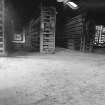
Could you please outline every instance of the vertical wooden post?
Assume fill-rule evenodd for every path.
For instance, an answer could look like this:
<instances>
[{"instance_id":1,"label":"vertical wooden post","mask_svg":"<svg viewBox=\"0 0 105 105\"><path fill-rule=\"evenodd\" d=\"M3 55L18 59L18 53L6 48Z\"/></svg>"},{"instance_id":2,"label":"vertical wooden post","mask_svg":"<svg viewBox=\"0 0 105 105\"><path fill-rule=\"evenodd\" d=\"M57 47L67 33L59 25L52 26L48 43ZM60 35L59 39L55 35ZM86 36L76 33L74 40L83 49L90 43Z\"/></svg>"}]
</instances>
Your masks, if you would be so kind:
<instances>
[{"instance_id":1,"label":"vertical wooden post","mask_svg":"<svg viewBox=\"0 0 105 105\"><path fill-rule=\"evenodd\" d=\"M80 51L83 52L87 51L86 50L86 33L87 35L86 30L86 13L83 13L82 16L82 20L83 26L82 30L81 43L81 47Z\"/></svg>"}]
</instances>

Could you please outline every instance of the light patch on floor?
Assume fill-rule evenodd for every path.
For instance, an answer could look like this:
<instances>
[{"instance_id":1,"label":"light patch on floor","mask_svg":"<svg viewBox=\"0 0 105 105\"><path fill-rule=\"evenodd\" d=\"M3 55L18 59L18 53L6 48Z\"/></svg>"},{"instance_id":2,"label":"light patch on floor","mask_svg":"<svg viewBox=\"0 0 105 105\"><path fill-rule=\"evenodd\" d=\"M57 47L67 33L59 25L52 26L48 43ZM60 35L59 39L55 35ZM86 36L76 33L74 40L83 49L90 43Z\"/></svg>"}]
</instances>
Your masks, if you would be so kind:
<instances>
[{"instance_id":1,"label":"light patch on floor","mask_svg":"<svg viewBox=\"0 0 105 105\"><path fill-rule=\"evenodd\" d=\"M105 101L105 55L93 54L83 53L62 49L64 50L57 50L56 54L43 55L39 54L28 54L27 56L23 56L19 55L15 57L0 58L0 105L104 105Z\"/></svg>"}]
</instances>

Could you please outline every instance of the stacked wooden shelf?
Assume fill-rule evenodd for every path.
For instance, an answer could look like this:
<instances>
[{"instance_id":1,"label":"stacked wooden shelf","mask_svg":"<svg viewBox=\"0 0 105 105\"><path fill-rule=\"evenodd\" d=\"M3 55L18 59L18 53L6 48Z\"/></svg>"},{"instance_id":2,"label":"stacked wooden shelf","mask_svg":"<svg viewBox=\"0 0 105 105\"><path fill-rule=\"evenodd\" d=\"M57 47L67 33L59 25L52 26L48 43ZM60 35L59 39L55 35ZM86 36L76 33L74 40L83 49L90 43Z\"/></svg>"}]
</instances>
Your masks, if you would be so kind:
<instances>
[{"instance_id":1,"label":"stacked wooden shelf","mask_svg":"<svg viewBox=\"0 0 105 105\"><path fill-rule=\"evenodd\" d=\"M41 8L41 24L40 39L40 52L43 53L54 53L55 49L55 31L56 17L56 9L53 7L45 7Z\"/></svg>"},{"instance_id":2,"label":"stacked wooden shelf","mask_svg":"<svg viewBox=\"0 0 105 105\"><path fill-rule=\"evenodd\" d=\"M86 51L90 52L92 51L94 36L94 32L93 34L94 30L94 25L93 27L94 23L92 26L92 23L85 15L81 14L77 16L75 16L75 17L71 19L67 19L67 21L65 25L65 29L63 30L65 30L64 35L65 33L65 41L67 42L64 42L68 44L66 44L67 46L67 48L75 50L79 50L83 52L87 52Z\"/></svg>"},{"instance_id":3,"label":"stacked wooden shelf","mask_svg":"<svg viewBox=\"0 0 105 105\"><path fill-rule=\"evenodd\" d=\"M83 34L81 40L81 51L86 52L92 52L93 50L94 41L95 35L95 26L94 21L90 18L85 19L87 18L83 19L86 21L83 21L84 26L83 29Z\"/></svg>"},{"instance_id":4,"label":"stacked wooden shelf","mask_svg":"<svg viewBox=\"0 0 105 105\"><path fill-rule=\"evenodd\" d=\"M68 18L67 23L65 26L65 33L66 37L65 37L67 41L67 48L71 49L80 50L81 42L82 31L83 29L82 15L79 15L69 20Z\"/></svg>"},{"instance_id":5,"label":"stacked wooden shelf","mask_svg":"<svg viewBox=\"0 0 105 105\"><path fill-rule=\"evenodd\" d=\"M30 47L32 51L39 51L40 49L40 17L36 18L38 19L33 19L30 24L30 31L29 32L31 44Z\"/></svg>"},{"instance_id":6,"label":"stacked wooden shelf","mask_svg":"<svg viewBox=\"0 0 105 105\"><path fill-rule=\"evenodd\" d=\"M99 25L95 27L97 28L94 30L96 30L95 34L95 38L94 45L97 46L102 46L105 42L105 27L103 25Z\"/></svg>"},{"instance_id":7,"label":"stacked wooden shelf","mask_svg":"<svg viewBox=\"0 0 105 105\"><path fill-rule=\"evenodd\" d=\"M0 56L3 56L1 55L5 56L6 52L5 51L5 46L4 33L4 0L0 0Z\"/></svg>"}]
</instances>

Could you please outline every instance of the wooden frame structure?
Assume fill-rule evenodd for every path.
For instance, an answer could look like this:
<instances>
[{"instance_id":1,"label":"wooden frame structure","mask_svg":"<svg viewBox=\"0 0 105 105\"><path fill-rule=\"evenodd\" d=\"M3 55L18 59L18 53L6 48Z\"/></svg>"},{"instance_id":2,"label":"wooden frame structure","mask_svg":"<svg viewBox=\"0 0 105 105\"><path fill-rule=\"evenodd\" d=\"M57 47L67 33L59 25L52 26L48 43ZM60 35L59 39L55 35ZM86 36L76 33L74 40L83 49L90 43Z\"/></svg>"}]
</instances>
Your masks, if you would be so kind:
<instances>
[{"instance_id":1,"label":"wooden frame structure","mask_svg":"<svg viewBox=\"0 0 105 105\"><path fill-rule=\"evenodd\" d=\"M56 11L55 7L41 7L41 23L40 38L40 52L43 53L54 53L55 51L55 32L56 18Z\"/></svg>"},{"instance_id":2,"label":"wooden frame structure","mask_svg":"<svg viewBox=\"0 0 105 105\"><path fill-rule=\"evenodd\" d=\"M65 33L64 33L66 37L65 38L67 44L67 48L75 50L78 50L84 52L91 52L93 48L94 35L95 35L92 31L91 32L92 28L94 33L94 23L93 25L91 24L92 22L88 19L86 14L81 14L79 15L78 15L72 18L73 19L68 19L65 25Z\"/></svg>"},{"instance_id":3,"label":"wooden frame structure","mask_svg":"<svg viewBox=\"0 0 105 105\"><path fill-rule=\"evenodd\" d=\"M5 41L5 35L4 30L5 32L5 25L4 27L5 23L4 25L5 19L5 9L4 0L0 0L0 56L6 56L6 53L5 44L6 46Z\"/></svg>"}]
</instances>

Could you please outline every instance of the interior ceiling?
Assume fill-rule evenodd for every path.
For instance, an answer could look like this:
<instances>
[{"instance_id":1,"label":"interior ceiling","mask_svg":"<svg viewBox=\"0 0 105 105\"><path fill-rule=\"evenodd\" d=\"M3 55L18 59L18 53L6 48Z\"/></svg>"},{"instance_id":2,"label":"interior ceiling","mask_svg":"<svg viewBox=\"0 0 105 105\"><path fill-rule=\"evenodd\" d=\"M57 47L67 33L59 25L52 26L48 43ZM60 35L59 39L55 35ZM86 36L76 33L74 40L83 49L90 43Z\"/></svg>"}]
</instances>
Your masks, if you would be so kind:
<instances>
[{"instance_id":1,"label":"interior ceiling","mask_svg":"<svg viewBox=\"0 0 105 105\"><path fill-rule=\"evenodd\" d=\"M27 19L38 14L39 11L38 10L39 6L41 2L41 0L7 0L8 2L12 2L11 3L14 7L14 8L17 12L22 17L25 22L26 19L26 21L30 19ZM105 0L70 0L78 4L81 10L86 10L91 11L92 14L93 12L94 16L98 17L97 16L97 14L104 16L105 16ZM54 1L54 2L56 1L56 3L57 5L61 5L57 7L58 11L62 12L62 9L64 9L63 4L64 3L60 3L62 1L64 0L58 0L59 1L61 1L59 2L57 2L58 1L56 0L51 0L49 1ZM75 12L72 10L72 8L70 12ZM70 9L69 7L68 9Z\"/></svg>"},{"instance_id":2,"label":"interior ceiling","mask_svg":"<svg viewBox=\"0 0 105 105\"><path fill-rule=\"evenodd\" d=\"M91 11L95 11L95 9L98 13L98 11L102 11L101 12L105 10L105 0L69 0L72 1L78 4L80 8L82 8L83 10L83 8L87 9ZM58 0L56 1L61 2L65 1L67 0Z\"/></svg>"},{"instance_id":3,"label":"interior ceiling","mask_svg":"<svg viewBox=\"0 0 105 105\"><path fill-rule=\"evenodd\" d=\"M105 0L81 0L79 4L81 7L85 7L85 8L89 9L93 10L92 9L100 11L101 9L101 12L104 8L105 10Z\"/></svg>"},{"instance_id":4,"label":"interior ceiling","mask_svg":"<svg viewBox=\"0 0 105 105\"><path fill-rule=\"evenodd\" d=\"M25 13L30 12L34 10L34 11L37 10L39 3L40 5L41 0L9 0L7 1L11 1L16 9L18 9L18 11L23 12ZM76 2L80 7L81 8L85 8L93 11L94 10L101 11L101 12L105 10L105 0L70 0ZM64 0L56 0L59 1L66 1ZM52 1L56 1L54 0L49 0ZM59 3L60 2L56 3L59 4Z\"/></svg>"}]
</instances>

